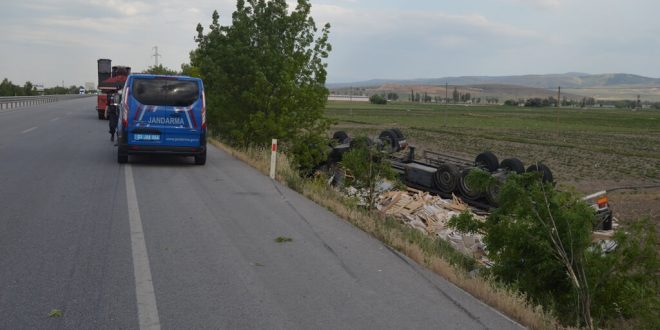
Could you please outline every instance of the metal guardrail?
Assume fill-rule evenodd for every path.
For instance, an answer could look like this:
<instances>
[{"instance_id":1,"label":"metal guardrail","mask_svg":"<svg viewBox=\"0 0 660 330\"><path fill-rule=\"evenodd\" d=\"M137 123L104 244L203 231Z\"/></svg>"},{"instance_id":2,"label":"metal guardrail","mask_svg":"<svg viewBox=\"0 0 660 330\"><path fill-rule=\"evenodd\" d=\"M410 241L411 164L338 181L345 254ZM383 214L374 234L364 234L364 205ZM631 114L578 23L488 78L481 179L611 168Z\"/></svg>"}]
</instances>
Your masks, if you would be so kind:
<instances>
[{"instance_id":1,"label":"metal guardrail","mask_svg":"<svg viewBox=\"0 0 660 330\"><path fill-rule=\"evenodd\" d=\"M0 97L0 110L17 108L42 104L56 102L61 100L65 100L79 98L89 97L94 95L64 94L62 95L54 95L32 96L24 96L4 97Z\"/></svg>"}]
</instances>

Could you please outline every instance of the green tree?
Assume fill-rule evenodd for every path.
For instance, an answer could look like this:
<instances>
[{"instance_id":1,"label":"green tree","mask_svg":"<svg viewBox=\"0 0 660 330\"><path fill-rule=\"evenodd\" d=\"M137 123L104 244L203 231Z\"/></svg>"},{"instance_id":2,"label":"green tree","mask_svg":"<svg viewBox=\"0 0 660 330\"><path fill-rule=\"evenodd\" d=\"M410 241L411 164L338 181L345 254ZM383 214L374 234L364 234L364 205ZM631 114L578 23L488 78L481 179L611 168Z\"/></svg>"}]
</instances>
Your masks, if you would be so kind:
<instances>
[{"instance_id":1,"label":"green tree","mask_svg":"<svg viewBox=\"0 0 660 330\"><path fill-rule=\"evenodd\" d=\"M387 99L378 94L374 94L369 97L369 99L370 103L375 104L387 104Z\"/></svg>"},{"instance_id":2,"label":"green tree","mask_svg":"<svg viewBox=\"0 0 660 330\"><path fill-rule=\"evenodd\" d=\"M6 78L4 78L2 82L0 84L0 96L14 96L14 87L13 83Z\"/></svg>"},{"instance_id":3,"label":"green tree","mask_svg":"<svg viewBox=\"0 0 660 330\"><path fill-rule=\"evenodd\" d=\"M344 184L355 188L364 193L367 206L370 210L374 207L377 194L377 186L380 181L384 179L393 179L395 174L386 158L386 154L378 150L376 145L365 136L358 136L351 143L351 150L345 153L342 158L341 164L347 172L346 178Z\"/></svg>"},{"instance_id":4,"label":"green tree","mask_svg":"<svg viewBox=\"0 0 660 330\"><path fill-rule=\"evenodd\" d=\"M36 94L36 90L32 83L30 81L26 81L23 87L24 95L29 96L35 95Z\"/></svg>"},{"instance_id":5,"label":"green tree","mask_svg":"<svg viewBox=\"0 0 660 330\"><path fill-rule=\"evenodd\" d=\"M61 86L57 86L55 87L49 88L45 88L44 90L44 94L46 95L50 95L67 94L69 90L66 88Z\"/></svg>"},{"instance_id":6,"label":"green tree","mask_svg":"<svg viewBox=\"0 0 660 330\"><path fill-rule=\"evenodd\" d=\"M452 95L454 103L458 103L460 99L460 94L455 86L453 93L452 91Z\"/></svg>"},{"instance_id":7,"label":"green tree","mask_svg":"<svg viewBox=\"0 0 660 330\"><path fill-rule=\"evenodd\" d=\"M71 85L66 91L64 94L78 94L81 87L83 86L79 86Z\"/></svg>"},{"instance_id":8,"label":"green tree","mask_svg":"<svg viewBox=\"0 0 660 330\"><path fill-rule=\"evenodd\" d=\"M593 209L582 201L575 193L556 190L551 183L543 183L535 172L521 175L511 175L501 188L499 196L500 206L487 217L486 221L477 221L467 214L452 218L448 225L464 232L479 232L483 234L489 257L494 263L490 271L496 278L521 290L536 303L554 311L556 316L567 325L612 327L611 321L619 318L635 320L642 327L658 324L660 308L659 293L660 283L657 275L660 271L655 244L654 227L647 222L637 224L626 230L619 230L613 239L618 245L614 253L605 253L601 245L592 243L592 232L595 220ZM468 178L474 186L485 188L494 181L488 174L475 171Z\"/></svg>"},{"instance_id":9,"label":"green tree","mask_svg":"<svg viewBox=\"0 0 660 330\"><path fill-rule=\"evenodd\" d=\"M202 78L201 72L200 72L199 68L192 65L191 64L183 63L181 66L181 74L186 76ZM191 56L195 56L193 55L191 54Z\"/></svg>"},{"instance_id":10,"label":"green tree","mask_svg":"<svg viewBox=\"0 0 660 330\"><path fill-rule=\"evenodd\" d=\"M156 65L150 66L143 72L146 73L150 74L167 75L176 75L180 74L177 71L170 69L160 64Z\"/></svg>"},{"instance_id":11,"label":"green tree","mask_svg":"<svg viewBox=\"0 0 660 330\"><path fill-rule=\"evenodd\" d=\"M278 138L285 150L307 150L296 144L306 144L310 137L324 135L331 122L322 116L329 91L325 87L327 65L324 61L332 50L328 40L330 25L326 24L319 32L313 19L310 15L311 5L308 0L298 0L296 8L290 11L285 0L238 0L230 26L220 26L218 12L214 11L209 32L205 34L202 26L198 24L196 41L199 47L190 53L191 66L199 69L205 84L208 107L208 120L215 133L231 144L240 146L269 145L271 138Z\"/></svg>"}]
</instances>

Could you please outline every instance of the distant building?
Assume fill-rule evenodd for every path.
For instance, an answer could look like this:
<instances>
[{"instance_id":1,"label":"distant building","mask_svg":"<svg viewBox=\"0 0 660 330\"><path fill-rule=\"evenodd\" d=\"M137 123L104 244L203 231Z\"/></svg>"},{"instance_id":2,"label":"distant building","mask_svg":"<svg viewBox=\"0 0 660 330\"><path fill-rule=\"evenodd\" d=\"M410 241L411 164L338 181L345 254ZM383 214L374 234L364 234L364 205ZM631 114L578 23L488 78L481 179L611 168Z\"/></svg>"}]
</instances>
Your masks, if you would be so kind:
<instances>
[{"instance_id":1,"label":"distant building","mask_svg":"<svg viewBox=\"0 0 660 330\"><path fill-rule=\"evenodd\" d=\"M84 86L85 90L90 91L97 89L95 87L95 83L93 82L85 82Z\"/></svg>"},{"instance_id":2,"label":"distant building","mask_svg":"<svg viewBox=\"0 0 660 330\"><path fill-rule=\"evenodd\" d=\"M353 96L347 95L330 95L328 98L329 101L343 101L364 102L369 102L369 98L366 96L361 96L351 95Z\"/></svg>"}]
</instances>

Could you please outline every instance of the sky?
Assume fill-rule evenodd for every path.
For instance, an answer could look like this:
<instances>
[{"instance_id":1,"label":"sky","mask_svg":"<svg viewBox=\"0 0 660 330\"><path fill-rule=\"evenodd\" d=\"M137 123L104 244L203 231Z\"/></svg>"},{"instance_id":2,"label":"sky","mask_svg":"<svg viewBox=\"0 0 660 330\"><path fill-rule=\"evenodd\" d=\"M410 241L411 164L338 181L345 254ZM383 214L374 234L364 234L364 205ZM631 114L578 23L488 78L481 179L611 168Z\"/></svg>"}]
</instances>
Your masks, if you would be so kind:
<instances>
[{"instance_id":1,"label":"sky","mask_svg":"<svg viewBox=\"0 0 660 330\"><path fill-rule=\"evenodd\" d=\"M327 60L329 84L374 79L407 79L458 76L491 76L579 72L595 74L604 73L628 73L660 78L660 18L660 1L654 0L397 0L311 0L313 16L319 28L327 22L331 24L330 42L334 48ZM198 23L208 27L213 10L219 10L221 25L229 25L236 0L0 0L0 79L7 78L20 86L27 80L46 87L80 85L97 80L96 59L111 58L113 65L129 65L137 72L155 64L154 47L158 46L159 62L170 69L180 69L180 64L189 62L188 53L195 48L195 28Z\"/></svg>"}]
</instances>

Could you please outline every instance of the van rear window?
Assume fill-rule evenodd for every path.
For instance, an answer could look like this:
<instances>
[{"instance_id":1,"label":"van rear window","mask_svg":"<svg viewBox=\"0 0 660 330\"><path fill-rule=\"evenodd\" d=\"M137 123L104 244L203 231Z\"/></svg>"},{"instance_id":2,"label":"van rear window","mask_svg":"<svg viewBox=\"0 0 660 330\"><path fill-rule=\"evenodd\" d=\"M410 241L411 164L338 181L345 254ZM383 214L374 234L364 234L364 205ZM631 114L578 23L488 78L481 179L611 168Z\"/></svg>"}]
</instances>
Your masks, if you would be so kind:
<instances>
[{"instance_id":1,"label":"van rear window","mask_svg":"<svg viewBox=\"0 0 660 330\"><path fill-rule=\"evenodd\" d=\"M183 107L192 105L199 97L199 88L196 81L186 80L179 80L168 78L155 78L151 79L135 78L133 84L132 95L141 103L146 105L167 106L178 106Z\"/></svg>"}]
</instances>

